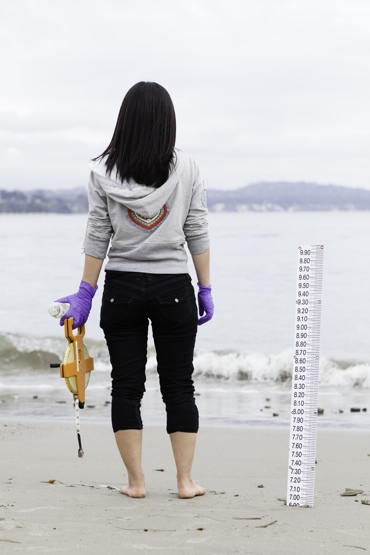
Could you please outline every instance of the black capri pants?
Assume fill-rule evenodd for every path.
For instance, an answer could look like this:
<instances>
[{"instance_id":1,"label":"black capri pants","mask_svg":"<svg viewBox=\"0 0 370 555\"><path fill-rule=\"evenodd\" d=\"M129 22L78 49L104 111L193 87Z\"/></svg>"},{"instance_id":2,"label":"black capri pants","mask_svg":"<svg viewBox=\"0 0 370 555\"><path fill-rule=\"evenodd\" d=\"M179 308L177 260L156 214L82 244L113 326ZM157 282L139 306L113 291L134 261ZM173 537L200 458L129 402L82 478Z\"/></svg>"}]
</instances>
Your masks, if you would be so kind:
<instances>
[{"instance_id":1,"label":"black capri pants","mask_svg":"<svg viewBox=\"0 0 370 555\"><path fill-rule=\"evenodd\" d=\"M167 420L167 432L197 432L199 427L198 410L194 400L193 367L193 360L198 318L194 291L189 274L156 274L129 272L122 272L107 270L105 280L102 303L100 325L103 330L108 347L112 369L112 425L114 432L119 430L143 428L140 407L145 390L148 334L149 320L151 323L157 359L157 368L162 398L166 406Z\"/></svg>"}]
</instances>

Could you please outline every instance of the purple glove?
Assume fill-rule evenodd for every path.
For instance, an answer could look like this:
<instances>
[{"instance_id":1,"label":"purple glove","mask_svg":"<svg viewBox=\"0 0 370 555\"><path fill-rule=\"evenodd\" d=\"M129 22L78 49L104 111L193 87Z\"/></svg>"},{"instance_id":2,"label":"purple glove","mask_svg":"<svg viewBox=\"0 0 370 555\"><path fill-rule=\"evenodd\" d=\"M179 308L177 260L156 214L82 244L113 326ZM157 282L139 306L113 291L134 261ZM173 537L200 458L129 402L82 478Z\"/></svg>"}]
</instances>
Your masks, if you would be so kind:
<instances>
[{"instance_id":1,"label":"purple glove","mask_svg":"<svg viewBox=\"0 0 370 555\"><path fill-rule=\"evenodd\" d=\"M99 286L92 287L88 282L81 281L78 292L63 298L58 299L54 302L69 303L70 307L67 313L61 318L60 323L61 327L66 319L73 317L74 320L72 328L74 329L83 325L88 319L92 304L92 300Z\"/></svg>"},{"instance_id":2,"label":"purple glove","mask_svg":"<svg viewBox=\"0 0 370 555\"><path fill-rule=\"evenodd\" d=\"M198 321L198 325L202 325L208 321L213 317L214 311L214 305L211 291L212 291L211 286L204 286L198 283L199 290L198 295L199 315L202 316ZM203 316L204 312L206 314Z\"/></svg>"}]
</instances>

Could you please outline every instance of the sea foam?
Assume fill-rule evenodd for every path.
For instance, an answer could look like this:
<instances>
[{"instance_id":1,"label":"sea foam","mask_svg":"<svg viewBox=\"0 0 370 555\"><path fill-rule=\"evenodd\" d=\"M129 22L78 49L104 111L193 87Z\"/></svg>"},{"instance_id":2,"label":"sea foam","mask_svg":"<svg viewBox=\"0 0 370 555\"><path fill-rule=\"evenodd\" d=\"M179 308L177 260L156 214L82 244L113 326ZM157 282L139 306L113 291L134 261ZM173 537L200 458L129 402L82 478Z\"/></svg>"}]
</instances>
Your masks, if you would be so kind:
<instances>
[{"instance_id":1,"label":"sea foam","mask_svg":"<svg viewBox=\"0 0 370 555\"><path fill-rule=\"evenodd\" d=\"M194 362L194 379L199 380L209 380L233 383L286 383L291 381L293 362L293 349L288 348L274 355L253 352L221 351L215 350L195 353ZM0 336L0 355L2 375L25 372L31 370L35 372L50 372L49 362L57 362L62 360L66 345L65 338L44 338L7 334ZM319 379L321 384L333 388L370 388L370 361L340 360L335 360L322 355L320 359ZM85 342L90 354L94 359L95 368L97 372L107 373L111 370L107 348L104 341L92 340ZM149 347L148 351L147 368L148 375L155 375L157 371L155 351L153 347Z\"/></svg>"}]
</instances>

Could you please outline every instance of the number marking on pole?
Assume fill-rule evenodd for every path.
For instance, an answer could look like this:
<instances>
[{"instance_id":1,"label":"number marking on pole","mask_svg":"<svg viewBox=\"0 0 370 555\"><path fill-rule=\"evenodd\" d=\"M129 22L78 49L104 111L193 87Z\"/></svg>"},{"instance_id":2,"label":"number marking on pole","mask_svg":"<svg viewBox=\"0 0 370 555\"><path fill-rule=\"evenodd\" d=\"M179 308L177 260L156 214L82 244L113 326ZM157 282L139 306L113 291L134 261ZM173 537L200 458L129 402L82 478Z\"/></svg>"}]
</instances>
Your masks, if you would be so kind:
<instances>
[{"instance_id":1,"label":"number marking on pole","mask_svg":"<svg viewBox=\"0 0 370 555\"><path fill-rule=\"evenodd\" d=\"M321 311L324 245L299 246L294 345L294 359L292 375L292 389L289 452L287 495L287 505L313 507L314 503L315 468L317 433L320 345Z\"/></svg>"}]
</instances>

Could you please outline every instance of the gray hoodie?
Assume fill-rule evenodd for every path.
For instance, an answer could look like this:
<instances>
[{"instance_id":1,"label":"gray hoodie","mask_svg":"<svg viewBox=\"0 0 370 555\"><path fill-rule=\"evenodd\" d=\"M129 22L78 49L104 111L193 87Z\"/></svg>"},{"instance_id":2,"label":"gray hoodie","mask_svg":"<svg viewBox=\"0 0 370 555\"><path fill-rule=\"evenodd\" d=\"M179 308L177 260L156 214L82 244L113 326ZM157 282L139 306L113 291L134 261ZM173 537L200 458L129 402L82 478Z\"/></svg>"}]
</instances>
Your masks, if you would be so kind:
<instances>
[{"instance_id":1,"label":"gray hoodie","mask_svg":"<svg viewBox=\"0 0 370 555\"><path fill-rule=\"evenodd\" d=\"M88 190L89 204L89 213L84 248L86 254L103 259L108 255L107 270L128 271L163 274L168 273L187 273L187 256L185 248L185 241L191 254L201 253L208 249L209 245L205 188L195 161L189 156L180 151L176 151L177 160L174 169L165 183L158 188L141 185L130 180L121 182L113 168L111 176L107 176L104 161L94 162L90 165L91 171Z\"/></svg>"}]
</instances>

